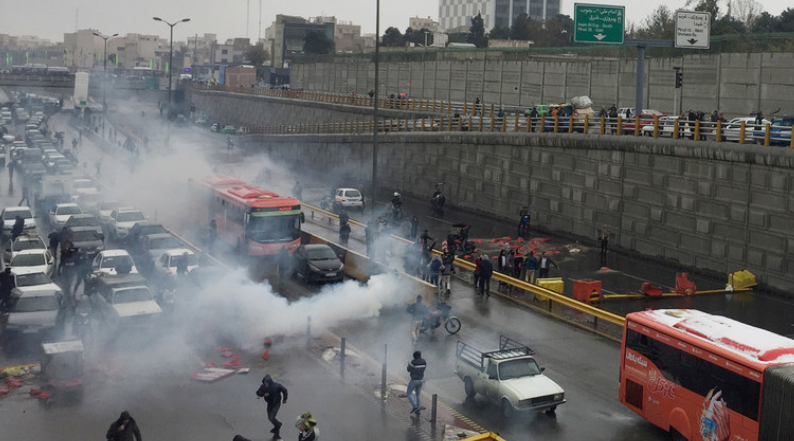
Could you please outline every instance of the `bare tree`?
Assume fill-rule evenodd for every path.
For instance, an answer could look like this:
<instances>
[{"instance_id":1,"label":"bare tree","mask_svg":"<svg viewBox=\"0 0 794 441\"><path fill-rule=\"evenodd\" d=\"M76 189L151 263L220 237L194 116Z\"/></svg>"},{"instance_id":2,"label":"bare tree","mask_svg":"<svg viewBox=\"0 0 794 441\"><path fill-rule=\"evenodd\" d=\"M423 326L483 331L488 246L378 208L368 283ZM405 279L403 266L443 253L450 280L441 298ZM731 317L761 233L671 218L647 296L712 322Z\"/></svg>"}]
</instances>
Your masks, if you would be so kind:
<instances>
[{"instance_id":1,"label":"bare tree","mask_svg":"<svg viewBox=\"0 0 794 441\"><path fill-rule=\"evenodd\" d=\"M737 20L743 23L748 30L753 28L754 25L764 11L763 6L755 0L728 0L728 10L730 15L731 15Z\"/></svg>"}]
</instances>

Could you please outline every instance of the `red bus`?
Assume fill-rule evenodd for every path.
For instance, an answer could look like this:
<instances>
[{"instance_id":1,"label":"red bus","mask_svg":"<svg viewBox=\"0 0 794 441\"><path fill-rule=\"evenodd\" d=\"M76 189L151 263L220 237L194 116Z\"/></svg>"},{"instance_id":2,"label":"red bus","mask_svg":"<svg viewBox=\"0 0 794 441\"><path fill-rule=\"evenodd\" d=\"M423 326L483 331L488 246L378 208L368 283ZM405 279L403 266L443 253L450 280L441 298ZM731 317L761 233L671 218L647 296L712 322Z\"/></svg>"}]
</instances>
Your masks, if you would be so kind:
<instances>
[{"instance_id":1,"label":"red bus","mask_svg":"<svg viewBox=\"0 0 794 441\"><path fill-rule=\"evenodd\" d=\"M694 310L650 310L628 314L622 340L619 397L623 404L650 422L670 432L675 440L720 441L792 441L794 435L794 340L723 317Z\"/></svg>"},{"instance_id":2,"label":"red bus","mask_svg":"<svg viewBox=\"0 0 794 441\"><path fill-rule=\"evenodd\" d=\"M197 199L198 204L210 230L210 234L214 235L243 255L254 256L275 255L282 247L293 248L300 244L301 223L303 219L300 203L297 199L290 197L283 197L255 186L248 185L243 181L224 175L214 175L199 179L190 179L191 192Z\"/></svg>"}]
</instances>

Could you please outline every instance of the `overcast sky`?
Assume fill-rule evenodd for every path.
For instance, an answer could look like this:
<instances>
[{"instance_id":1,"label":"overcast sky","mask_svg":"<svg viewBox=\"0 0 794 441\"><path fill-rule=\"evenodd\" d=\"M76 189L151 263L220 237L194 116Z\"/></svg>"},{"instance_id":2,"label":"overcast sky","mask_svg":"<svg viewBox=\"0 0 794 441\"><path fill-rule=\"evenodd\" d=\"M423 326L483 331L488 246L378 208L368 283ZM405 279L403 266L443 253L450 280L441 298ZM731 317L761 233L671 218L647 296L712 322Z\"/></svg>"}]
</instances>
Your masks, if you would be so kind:
<instances>
[{"instance_id":1,"label":"overcast sky","mask_svg":"<svg viewBox=\"0 0 794 441\"><path fill-rule=\"evenodd\" d=\"M63 40L63 33L88 28L96 29L105 34L126 33L158 34L168 39L169 31L167 25L151 20L155 15L171 22L190 17L191 22L178 24L173 37L177 41L185 41L187 36L196 34L215 33L221 41L232 37L250 37L254 42L259 36L261 3L261 37L278 14L312 17L321 15L336 16L338 20L362 25L362 33L375 33L375 0L298 0L285 2L269 0L116 0L5 0L13 4L13 8L4 8L0 16L0 33L15 35L36 35L56 42ZM381 0L381 32L391 25L403 31L408 27L408 19L414 16L438 18L438 0ZM581 2L626 6L627 21L639 24L647 15L662 3L672 9L683 8L687 0L591 0ZM791 0L764 0L760 2L769 13L777 15L792 4ZM574 0L563 0L563 14L573 15Z\"/></svg>"}]
</instances>

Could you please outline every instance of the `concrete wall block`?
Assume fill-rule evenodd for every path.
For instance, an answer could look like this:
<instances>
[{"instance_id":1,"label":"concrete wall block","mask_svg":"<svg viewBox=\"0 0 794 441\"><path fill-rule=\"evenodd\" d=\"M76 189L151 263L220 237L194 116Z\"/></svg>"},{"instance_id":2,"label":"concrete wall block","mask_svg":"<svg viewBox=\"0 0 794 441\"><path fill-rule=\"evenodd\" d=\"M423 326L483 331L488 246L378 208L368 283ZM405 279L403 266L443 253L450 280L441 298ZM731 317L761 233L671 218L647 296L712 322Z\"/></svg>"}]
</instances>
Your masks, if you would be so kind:
<instances>
[{"instance_id":1,"label":"concrete wall block","mask_svg":"<svg viewBox=\"0 0 794 441\"><path fill-rule=\"evenodd\" d=\"M760 269L764 267L765 263L765 254L764 250L752 247L747 247L747 260L748 266L754 266Z\"/></svg>"},{"instance_id":2,"label":"concrete wall block","mask_svg":"<svg viewBox=\"0 0 794 441\"><path fill-rule=\"evenodd\" d=\"M732 202L746 201L747 199L748 191L745 183L743 187L737 187L726 185L719 185L715 186L715 199L718 200Z\"/></svg>"},{"instance_id":3,"label":"concrete wall block","mask_svg":"<svg viewBox=\"0 0 794 441\"><path fill-rule=\"evenodd\" d=\"M713 196L713 188L714 186L712 182L704 181L697 181L697 194L700 196L705 196L709 197Z\"/></svg>"},{"instance_id":4,"label":"concrete wall block","mask_svg":"<svg viewBox=\"0 0 794 441\"><path fill-rule=\"evenodd\" d=\"M553 164L555 168L561 168L567 170L574 170L575 166L575 162L574 157L567 155L563 154L559 154L554 156L554 160Z\"/></svg>"},{"instance_id":5,"label":"concrete wall block","mask_svg":"<svg viewBox=\"0 0 794 441\"><path fill-rule=\"evenodd\" d=\"M782 235L770 234L762 231L754 230L750 230L750 245L757 247L762 248L768 251L780 253L784 253L786 250L786 236Z\"/></svg>"},{"instance_id":6,"label":"concrete wall block","mask_svg":"<svg viewBox=\"0 0 794 441\"><path fill-rule=\"evenodd\" d=\"M645 255L657 257L658 256L663 256L664 249L661 243L643 238L638 237L634 239L633 248L639 252ZM629 246L621 240L621 246Z\"/></svg>"},{"instance_id":7,"label":"concrete wall block","mask_svg":"<svg viewBox=\"0 0 794 441\"><path fill-rule=\"evenodd\" d=\"M595 189L596 187L597 180L595 176L591 176L589 175L585 177L585 187L591 189Z\"/></svg>"},{"instance_id":8,"label":"concrete wall block","mask_svg":"<svg viewBox=\"0 0 794 441\"><path fill-rule=\"evenodd\" d=\"M620 198L614 197L610 197L608 200L608 207L611 212L619 212L621 211L622 203L621 205L622 200Z\"/></svg>"},{"instance_id":9,"label":"concrete wall block","mask_svg":"<svg viewBox=\"0 0 794 441\"><path fill-rule=\"evenodd\" d=\"M776 190L784 192L788 192L790 178L790 174L778 173L771 170L769 178L769 189Z\"/></svg>"},{"instance_id":10,"label":"concrete wall block","mask_svg":"<svg viewBox=\"0 0 794 441\"><path fill-rule=\"evenodd\" d=\"M768 186L769 176L765 173L756 173L750 172L751 185L754 187L766 189Z\"/></svg>"},{"instance_id":11,"label":"concrete wall block","mask_svg":"<svg viewBox=\"0 0 794 441\"><path fill-rule=\"evenodd\" d=\"M566 199L567 200L571 199L572 195L572 192L570 187L566 186L562 186L560 195L562 199Z\"/></svg>"},{"instance_id":12,"label":"concrete wall block","mask_svg":"<svg viewBox=\"0 0 794 441\"><path fill-rule=\"evenodd\" d=\"M682 265L689 266L695 266L695 256L693 253L676 248L664 247L663 254L666 259L672 260L677 262Z\"/></svg>"},{"instance_id":13,"label":"concrete wall block","mask_svg":"<svg viewBox=\"0 0 794 441\"><path fill-rule=\"evenodd\" d=\"M697 204L697 214L705 217L719 219L726 219L729 217L730 205L725 203L700 199Z\"/></svg>"},{"instance_id":14,"label":"concrete wall block","mask_svg":"<svg viewBox=\"0 0 794 441\"><path fill-rule=\"evenodd\" d=\"M582 218L583 220L591 222L594 218L594 209L584 207L582 211Z\"/></svg>"},{"instance_id":15,"label":"concrete wall block","mask_svg":"<svg viewBox=\"0 0 794 441\"><path fill-rule=\"evenodd\" d=\"M682 163L681 159L673 157L661 156L654 156L653 158L652 165L653 169L673 176L680 176L681 174Z\"/></svg>"},{"instance_id":16,"label":"concrete wall block","mask_svg":"<svg viewBox=\"0 0 794 441\"><path fill-rule=\"evenodd\" d=\"M728 258L733 261L742 262L744 261L746 249L743 245L737 245L729 243L727 247L728 251Z\"/></svg>"},{"instance_id":17,"label":"concrete wall block","mask_svg":"<svg viewBox=\"0 0 794 441\"><path fill-rule=\"evenodd\" d=\"M600 179L598 183L598 190L602 193L609 196L618 196L618 197L622 195L622 186L619 181L615 181L603 179Z\"/></svg>"},{"instance_id":18,"label":"concrete wall block","mask_svg":"<svg viewBox=\"0 0 794 441\"><path fill-rule=\"evenodd\" d=\"M699 233L705 234L709 234L711 229L711 221L704 219L702 219L698 218L696 224L696 231Z\"/></svg>"},{"instance_id":19,"label":"concrete wall block","mask_svg":"<svg viewBox=\"0 0 794 441\"><path fill-rule=\"evenodd\" d=\"M572 200L576 202L582 203L584 198L584 192L582 189L578 188L573 188L572 193Z\"/></svg>"},{"instance_id":20,"label":"concrete wall block","mask_svg":"<svg viewBox=\"0 0 794 441\"><path fill-rule=\"evenodd\" d=\"M598 166L598 175L601 176L605 176L609 175L609 164L605 163L599 163Z\"/></svg>"},{"instance_id":21,"label":"concrete wall block","mask_svg":"<svg viewBox=\"0 0 794 441\"><path fill-rule=\"evenodd\" d=\"M713 179L715 173L713 164L708 163L701 161L688 161L683 163L683 176L698 179Z\"/></svg>"},{"instance_id":22,"label":"concrete wall block","mask_svg":"<svg viewBox=\"0 0 794 441\"><path fill-rule=\"evenodd\" d=\"M664 226L675 228L683 232L688 232L695 231L695 217L690 215L683 214L679 212L668 210L665 215L665 219Z\"/></svg>"},{"instance_id":23,"label":"concrete wall block","mask_svg":"<svg viewBox=\"0 0 794 441\"><path fill-rule=\"evenodd\" d=\"M608 200L606 196L600 193L586 192L584 198L584 202L586 206L599 210L604 210L608 208Z\"/></svg>"},{"instance_id":24,"label":"concrete wall block","mask_svg":"<svg viewBox=\"0 0 794 441\"><path fill-rule=\"evenodd\" d=\"M640 184L650 184L650 175L648 169L640 168L629 167L625 169L625 180L628 182L634 182Z\"/></svg>"},{"instance_id":25,"label":"concrete wall block","mask_svg":"<svg viewBox=\"0 0 794 441\"><path fill-rule=\"evenodd\" d=\"M692 234L681 233L680 238L680 246L682 249L690 251L695 254L706 255L710 252L711 247L709 238L705 236Z\"/></svg>"},{"instance_id":26,"label":"concrete wall block","mask_svg":"<svg viewBox=\"0 0 794 441\"><path fill-rule=\"evenodd\" d=\"M734 185L739 184L744 184L748 183L750 172L750 168L747 164L733 163L731 165L730 177L728 178Z\"/></svg>"},{"instance_id":27,"label":"concrete wall block","mask_svg":"<svg viewBox=\"0 0 794 441\"><path fill-rule=\"evenodd\" d=\"M665 200L665 192L652 188L642 187L638 187L638 200L641 200L654 206L660 207L664 204Z\"/></svg>"},{"instance_id":28,"label":"concrete wall block","mask_svg":"<svg viewBox=\"0 0 794 441\"><path fill-rule=\"evenodd\" d=\"M648 226L647 222L646 222L638 220L633 223L632 231L641 236L643 236L647 235L648 227Z\"/></svg>"},{"instance_id":29,"label":"concrete wall block","mask_svg":"<svg viewBox=\"0 0 794 441\"><path fill-rule=\"evenodd\" d=\"M783 271L786 267L785 262L785 255L767 251L766 256L766 260L765 265L766 271L779 273Z\"/></svg>"},{"instance_id":30,"label":"concrete wall block","mask_svg":"<svg viewBox=\"0 0 794 441\"><path fill-rule=\"evenodd\" d=\"M635 199L636 193L636 186L635 186L631 184L625 184L624 182L623 189L623 197L627 199Z\"/></svg>"},{"instance_id":31,"label":"concrete wall block","mask_svg":"<svg viewBox=\"0 0 794 441\"><path fill-rule=\"evenodd\" d=\"M549 212L551 212L555 213L560 211L560 201L556 200L550 200L549 203Z\"/></svg>"},{"instance_id":32,"label":"concrete wall block","mask_svg":"<svg viewBox=\"0 0 794 441\"><path fill-rule=\"evenodd\" d=\"M722 238L737 243L743 243L745 240L745 229L741 226L729 223L715 221L712 225L713 233L714 237Z\"/></svg>"},{"instance_id":33,"label":"concrete wall block","mask_svg":"<svg viewBox=\"0 0 794 441\"><path fill-rule=\"evenodd\" d=\"M674 209L674 210L679 208L679 200L680 196L676 194L672 193L666 193L664 194L665 200L665 208Z\"/></svg>"},{"instance_id":34,"label":"concrete wall block","mask_svg":"<svg viewBox=\"0 0 794 441\"><path fill-rule=\"evenodd\" d=\"M716 259L709 256L695 256L695 265L700 269L704 269L723 273L727 272L727 267L726 262L722 259Z\"/></svg>"},{"instance_id":35,"label":"concrete wall block","mask_svg":"<svg viewBox=\"0 0 794 441\"><path fill-rule=\"evenodd\" d=\"M563 172L561 178L562 182L569 184L576 187L583 188L585 187L585 176L580 173L574 172Z\"/></svg>"},{"instance_id":36,"label":"concrete wall block","mask_svg":"<svg viewBox=\"0 0 794 441\"><path fill-rule=\"evenodd\" d=\"M727 249L727 244L724 242L716 239L712 239L711 244L711 250L710 252L711 256L719 258L725 258Z\"/></svg>"},{"instance_id":37,"label":"concrete wall block","mask_svg":"<svg viewBox=\"0 0 794 441\"><path fill-rule=\"evenodd\" d=\"M680 199L680 208L684 211L689 212L693 212L694 210L695 202L695 198L687 196L681 196Z\"/></svg>"},{"instance_id":38,"label":"concrete wall block","mask_svg":"<svg viewBox=\"0 0 794 441\"><path fill-rule=\"evenodd\" d=\"M582 210L581 205L562 201L560 203L560 214L572 220L576 220L581 219L582 214Z\"/></svg>"},{"instance_id":39,"label":"concrete wall block","mask_svg":"<svg viewBox=\"0 0 794 441\"><path fill-rule=\"evenodd\" d=\"M671 176L668 180L666 188L670 191L672 191L683 194L693 195L697 194L697 181L692 180L688 179L678 178Z\"/></svg>"},{"instance_id":40,"label":"concrete wall block","mask_svg":"<svg viewBox=\"0 0 794 441\"><path fill-rule=\"evenodd\" d=\"M786 211L786 195L782 194L776 194L760 191L753 191L750 196L751 201L750 205L752 209L762 209L774 212L785 213Z\"/></svg>"},{"instance_id":41,"label":"concrete wall block","mask_svg":"<svg viewBox=\"0 0 794 441\"><path fill-rule=\"evenodd\" d=\"M562 172L559 170L555 169L553 170L552 171L552 180L555 181L562 181Z\"/></svg>"},{"instance_id":42,"label":"concrete wall block","mask_svg":"<svg viewBox=\"0 0 794 441\"><path fill-rule=\"evenodd\" d=\"M794 219L788 216L782 216L770 214L769 216L768 225L769 232L774 233L778 233L787 235L791 235L794 230ZM794 247L788 249L794 250Z\"/></svg>"},{"instance_id":43,"label":"concrete wall block","mask_svg":"<svg viewBox=\"0 0 794 441\"><path fill-rule=\"evenodd\" d=\"M647 219L649 215L650 208L645 204L640 201L630 201L626 200L623 205L624 213L638 218Z\"/></svg>"}]
</instances>

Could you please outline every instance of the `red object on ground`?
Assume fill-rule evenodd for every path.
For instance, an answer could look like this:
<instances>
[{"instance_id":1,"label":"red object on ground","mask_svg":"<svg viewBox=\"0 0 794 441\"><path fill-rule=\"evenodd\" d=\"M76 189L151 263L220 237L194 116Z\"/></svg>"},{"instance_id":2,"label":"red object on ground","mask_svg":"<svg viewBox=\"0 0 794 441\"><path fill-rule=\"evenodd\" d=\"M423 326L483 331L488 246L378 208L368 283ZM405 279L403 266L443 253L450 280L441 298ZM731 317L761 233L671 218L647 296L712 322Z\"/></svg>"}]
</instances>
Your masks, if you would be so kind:
<instances>
[{"instance_id":1,"label":"red object on ground","mask_svg":"<svg viewBox=\"0 0 794 441\"><path fill-rule=\"evenodd\" d=\"M495 243L499 241L499 238L494 238L489 241L491 243Z\"/></svg>"},{"instance_id":2,"label":"red object on ground","mask_svg":"<svg viewBox=\"0 0 794 441\"><path fill-rule=\"evenodd\" d=\"M610 268L605 266L601 266L603 267L599 268L599 271L610 271Z\"/></svg>"},{"instance_id":3,"label":"red object on ground","mask_svg":"<svg viewBox=\"0 0 794 441\"><path fill-rule=\"evenodd\" d=\"M240 357L238 356L234 356L228 361L221 364L225 367L240 366L241 364Z\"/></svg>"},{"instance_id":4,"label":"red object on ground","mask_svg":"<svg viewBox=\"0 0 794 441\"><path fill-rule=\"evenodd\" d=\"M676 273L676 283L675 287L674 292L681 294L689 295L696 292L696 284L688 279L688 273L684 272L682 273Z\"/></svg>"},{"instance_id":5,"label":"red object on ground","mask_svg":"<svg viewBox=\"0 0 794 441\"><path fill-rule=\"evenodd\" d=\"M50 398L51 397L51 393L46 391L42 391L38 396L40 400L46 400Z\"/></svg>"},{"instance_id":6,"label":"red object on ground","mask_svg":"<svg viewBox=\"0 0 794 441\"><path fill-rule=\"evenodd\" d=\"M199 378L198 373L195 372L191 374L191 379L197 379Z\"/></svg>"},{"instance_id":7,"label":"red object on ground","mask_svg":"<svg viewBox=\"0 0 794 441\"><path fill-rule=\"evenodd\" d=\"M506 236L502 238L503 241L508 242L512 240L512 238L508 236Z\"/></svg>"},{"instance_id":8,"label":"red object on ground","mask_svg":"<svg viewBox=\"0 0 794 441\"><path fill-rule=\"evenodd\" d=\"M579 301L586 303L596 302L600 299L602 288L602 283L600 280L586 279L574 280L573 289L573 298ZM596 296L593 296L593 292L597 292ZM596 297L596 299L592 298Z\"/></svg>"},{"instance_id":9,"label":"red object on ground","mask_svg":"<svg viewBox=\"0 0 794 441\"><path fill-rule=\"evenodd\" d=\"M223 357L228 358L232 357L233 355L233 348L227 347L221 347L223 348L219 348L219 351Z\"/></svg>"},{"instance_id":10,"label":"red object on ground","mask_svg":"<svg viewBox=\"0 0 794 441\"><path fill-rule=\"evenodd\" d=\"M40 396L43 391L44 390L33 388L29 391L30 396L35 397Z\"/></svg>"},{"instance_id":11,"label":"red object on ground","mask_svg":"<svg viewBox=\"0 0 794 441\"><path fill-rule=\"evenodd\" d=\"M264 341L264 345L266 349L267 348L271 347L273 342L272 341L270 337L266 337Z\"/></svg>"},{"instance_id":12,"label":"red object on ground","mask_svg":"<svg viewBox=\"0 0 794 441\"><path fill-rule=\"evenodd\" d=\"M662 291L659 287L652 284L648 282L643 282L641 289L642 293L648 296L657 297L662 295Z\"/></svg>"},{"instance_id":13,"label":"red object on ground","mask_svg":"<svg viewBox=\"0 0 794 441\"><path fill-rule=\"evenodd\" d=\"M0 389L0 395L5 395L9 393L9 389Z\"/></svg>"},{"instance_id":14,"label":"red object on ground","mask_svg":"<svg viewBox=\"0 0 794 441\"><path fill-rule=\"evenodd\" d=\"M553 250L555 251L549 251L549 253L557 255L562 253L560 252L562 251L557 250Z\"/></svg>"},{"instance_id":15,"label":"red object on ground","mask_svg":"<svg viewBox=\"0 0 794 441\"><path fill-rule=\"evenodd\" d=\"M481 245L483 242L483 240L481 239L473 239L469 241L477 245Z\"/></svg>"},{"instance_id":16,"label":"red object on ground","mask_svg":"<svg viewBox=\"0 0 794 441\"><path fill-rule=\"evenodd\" d=\"M269 359L269 349L266 349L262 355L261 358L264 359Z\"/></svg>"},{"instance_id":17,"label":"red object on ground","mask_svg":"<svg viewBox=\"0 0 794 441\"><path fill-rule=\"evenodd\" d=\"M470 260L471 259L471 255L464 255L463 258L467 260Z\"/></svg>"},{"instance_id":18,"label":"red object on ground","mask_svg":"<svg viewBox=\"0 0 794 441\"><path fill-rule=\"evenodd\" d=\"M22 387L23 383L23 380L18 378L7 378L5 382L8 387L13 389L14 388L18 388Z\"/></svg>"},{"instance_id":19,"label":"red object on ground","mask_svg":"<svg viewBox=\"0 0 794 441\"><path fill-rule=\"evenodd\" d=\"M217 367L217 364L213 362L207 362L204 367L207 368Z\"/></svg>"}]
</instances>

